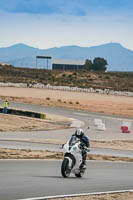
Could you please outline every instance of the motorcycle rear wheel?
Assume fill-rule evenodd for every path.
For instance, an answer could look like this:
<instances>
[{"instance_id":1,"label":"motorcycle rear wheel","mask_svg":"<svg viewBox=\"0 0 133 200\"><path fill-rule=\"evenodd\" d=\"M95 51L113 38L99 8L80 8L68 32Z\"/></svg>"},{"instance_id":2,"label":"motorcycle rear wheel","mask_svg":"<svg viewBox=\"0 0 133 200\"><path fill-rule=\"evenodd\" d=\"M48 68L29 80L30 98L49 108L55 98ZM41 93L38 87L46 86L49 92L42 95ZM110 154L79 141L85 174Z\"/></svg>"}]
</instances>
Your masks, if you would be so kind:
<instances>
[{"instance_id":1,"label":"motorcycle rear wheel","mask_svg":"<svg viewBox=\"0 0 133 200\"><path fill-rule=\"evenodd\" d=\"M61 173L63 177L68 177L70 175L70 171L71 171L69 168L69 160L66 158L64 158L64 159L61 166Z\"/></svg>"}]
</instances>

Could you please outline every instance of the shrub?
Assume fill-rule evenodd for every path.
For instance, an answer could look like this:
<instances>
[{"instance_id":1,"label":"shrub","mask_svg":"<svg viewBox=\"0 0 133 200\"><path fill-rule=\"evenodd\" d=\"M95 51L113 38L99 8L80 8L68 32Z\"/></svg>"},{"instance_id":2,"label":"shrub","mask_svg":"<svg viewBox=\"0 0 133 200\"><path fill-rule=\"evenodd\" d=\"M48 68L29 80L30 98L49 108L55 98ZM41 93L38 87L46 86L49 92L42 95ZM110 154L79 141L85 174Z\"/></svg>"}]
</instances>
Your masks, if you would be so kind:
<instances>
[{"instance_id":1,"label":"shrub","mask_svg":"<svg viewBox=\"0 0 133 200\"><path fill-rule=\"evenodd\" d=\"M66 74L62 74L62 77L66 77Z\"/></svg>"},{"instance_id":2,"label":"shrub","mask_svg":"<svg viewBox=\"0 0 133 200\"><path fill-rule=\"evenodd\" d=\"M46 97L46 100L50 100L50 97Z\"/></svg>"},{"instance_id":3,"label":"shrub","mask_svg":"<svg viewBox=\"0 0 133 200\"><path fill-rule=\"evenodd\" d=\"M110 76L105 76L105 79L110 79Z\"/></svg>"},{"instance_id":4,"label":"shrub","mask_svg":"<svg viewBox=\"0 0 133 200\"><path fill-rule=\"evenodd\" d=\"M75 72L72 74L75 76L77 76L77 73Z\"/></svg>"}]
</instances>

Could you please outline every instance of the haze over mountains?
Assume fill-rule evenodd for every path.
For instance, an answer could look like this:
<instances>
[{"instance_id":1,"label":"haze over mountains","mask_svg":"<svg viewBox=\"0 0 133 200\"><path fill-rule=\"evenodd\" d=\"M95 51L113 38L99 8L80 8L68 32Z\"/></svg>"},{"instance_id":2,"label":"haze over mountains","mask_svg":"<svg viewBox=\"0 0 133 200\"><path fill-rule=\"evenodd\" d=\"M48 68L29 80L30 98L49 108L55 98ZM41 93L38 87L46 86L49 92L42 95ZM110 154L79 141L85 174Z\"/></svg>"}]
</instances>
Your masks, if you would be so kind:
<instances>
[{"instance_id":1,"label":"haze over mountains","mask_svg":"<svg viewBox=\"0 0 133 200\"><path fill-rule=\"evenodd\" d=\"M65 46L46 49L40 49L36 48L23 44L19 43L21 44L15 44L15 45L3 48L0 48L0 63L2 62L6 62L13 65L13 66L20 67L26 67L28 68L35 67L35 59L36 55L51 56L52 56L52 63L65 63L84 64L86 59L90 59L92 60L96 57L101 57L107 60L108 63L107 68L108 71L133 71L133 51L123 47L121 44L117 43L109 43L97 46L88 47L72 46ZM41 59L40 66L43 64L43 66L45 65Z\"/></svg>"}]
</instances>

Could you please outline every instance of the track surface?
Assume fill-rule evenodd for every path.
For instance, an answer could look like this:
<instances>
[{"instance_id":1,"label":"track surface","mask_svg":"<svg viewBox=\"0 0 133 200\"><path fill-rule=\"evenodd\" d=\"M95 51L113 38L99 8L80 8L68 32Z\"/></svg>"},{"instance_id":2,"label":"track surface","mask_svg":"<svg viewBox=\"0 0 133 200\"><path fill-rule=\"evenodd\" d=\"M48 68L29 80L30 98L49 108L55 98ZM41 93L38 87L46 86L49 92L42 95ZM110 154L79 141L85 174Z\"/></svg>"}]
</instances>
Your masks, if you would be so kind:
<instances>
[{"instance_id":1,"label":"track surface","mask_svg":"<svg viewBox=\"0 0 133 200\"><path fill-rule=\"evenodd\" d=\"M87 162L87 169L83 178L75 178L73 174L68 178L62 178L60 171L61 161L44 161L40 160L36 161L35 160L29 161L13 161L8 160L4 161L0 161L0 200L12 200L24 198L40 197L57 195L76 194L92 192L101 192L118 190L133 189L133 163L122 163L100 162L95 162L91 161Z\"/></svg>"}]
</instances>

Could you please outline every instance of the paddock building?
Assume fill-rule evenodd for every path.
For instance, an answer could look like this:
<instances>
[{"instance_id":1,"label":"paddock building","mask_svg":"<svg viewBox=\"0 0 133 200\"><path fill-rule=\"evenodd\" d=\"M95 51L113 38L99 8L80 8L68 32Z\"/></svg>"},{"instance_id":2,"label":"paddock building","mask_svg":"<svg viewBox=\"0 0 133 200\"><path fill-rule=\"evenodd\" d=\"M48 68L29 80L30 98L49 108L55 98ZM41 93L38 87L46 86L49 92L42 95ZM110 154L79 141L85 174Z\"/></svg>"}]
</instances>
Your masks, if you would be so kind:
<instances>
[{"instance_id":1,"label":"paddock building","mask_svg":"<svg viewBox=\"0 0 133 200\"><path fill-rule=\"evenodd\" d=\"M52 64L52 69L55 70L80 70L84 69L84 66L82 65L66 64Z\"/></svg>"}]
</instances>

